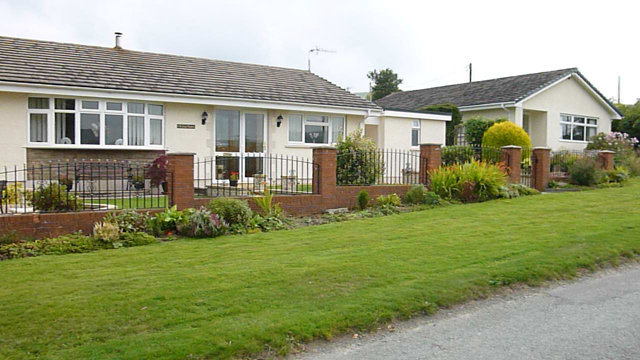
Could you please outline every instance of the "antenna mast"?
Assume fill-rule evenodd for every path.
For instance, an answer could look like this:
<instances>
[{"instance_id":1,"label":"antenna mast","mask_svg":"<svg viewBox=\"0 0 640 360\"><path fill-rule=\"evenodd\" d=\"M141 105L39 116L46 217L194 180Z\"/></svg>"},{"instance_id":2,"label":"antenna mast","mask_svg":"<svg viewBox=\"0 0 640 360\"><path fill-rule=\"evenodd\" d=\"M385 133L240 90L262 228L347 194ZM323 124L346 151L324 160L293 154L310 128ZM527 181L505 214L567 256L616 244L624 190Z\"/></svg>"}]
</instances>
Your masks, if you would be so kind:
<instances>
[{"instance_id":1,"label":"antenna mast","mask_svg":"<svg viewBox=\"0 0 640 360\"><path fill-rule=\"evenodd\" d=\"M311 54L314 53L317 55L321 52L328 53L336 53L336 51L328 50L320 48L317 45L316 47L308 51L308 71L311 72Z\"/></svg>"}]
</instances>

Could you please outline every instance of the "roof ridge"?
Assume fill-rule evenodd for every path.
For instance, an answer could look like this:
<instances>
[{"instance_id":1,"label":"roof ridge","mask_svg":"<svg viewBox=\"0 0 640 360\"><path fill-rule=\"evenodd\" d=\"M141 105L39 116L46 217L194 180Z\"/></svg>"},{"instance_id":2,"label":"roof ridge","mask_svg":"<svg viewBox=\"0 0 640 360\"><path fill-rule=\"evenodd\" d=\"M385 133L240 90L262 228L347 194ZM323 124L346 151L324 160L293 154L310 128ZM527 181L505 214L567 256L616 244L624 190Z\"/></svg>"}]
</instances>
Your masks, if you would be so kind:
<instances>
[{"instance_id":1,"label":"roof ridge","mask_svg":"<svg viewBox=\"0 0 640 360\"><path fill-rule=\"evenodd\" d=\"M455 86L465 85L470 84L476 84L480 83L493 81L526 76L545 74L549 73L558 72L568 73L569 72L580 72L576 66L571 68L567 68L555 70L537 72L517 75L507 76L477 81L452 84L445 85L427 88L411 90L404 90L401 92L406 93L417 92L425 90L429 90L438 89ZM397 93L393 93L392 95Z\"/></svg>"},{"instance_id":2,"label":"roof ridge","mask_svg":"<svg viewBox=\"0 0 640 360\"><path fill-rule=\"evenodd\" d=\"M118 49L111 47L95 45L79 44L75 43L46 40L3 36L0 35L0 39L27 41L52 44L67 45L77 47L83 47L106 50L110 50L145 54L167 56L179 58L202 60L224 63L236 64L271 68L296 71L302 73L310 73L309 71L303 69L269 65L252 63L235 61L214 59L210 58L193 56L181 55L149 51L131 50L126 48Z\"/></svg>"}]
</instances>

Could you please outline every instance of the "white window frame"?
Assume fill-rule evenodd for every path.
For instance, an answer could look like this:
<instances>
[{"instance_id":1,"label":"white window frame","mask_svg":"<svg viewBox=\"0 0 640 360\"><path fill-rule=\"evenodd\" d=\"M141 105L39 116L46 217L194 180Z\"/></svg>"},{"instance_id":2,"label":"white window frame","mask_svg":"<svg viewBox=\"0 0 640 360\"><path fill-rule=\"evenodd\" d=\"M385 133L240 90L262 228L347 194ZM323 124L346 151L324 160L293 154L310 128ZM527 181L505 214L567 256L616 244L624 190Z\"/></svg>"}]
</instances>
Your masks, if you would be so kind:
<instances>
[{"instance_id":1,"label":"white window frame","mask_svg":"<svg viewBox=\"0 0 640 360\"><path fill-rule=\"evenodd\" d=\"M412 120L412 124L410 136L410 143L412 148L415 149L419 148L420 143L421 139L421 120ZM418 143L417 145L413 145L413 133L414 129L418 131Z\"/></svg>"},{"instance_id":2,"label":"white window frame","mask_svg":"<svg viewBox=\"0 0 640 360\"><path fill-rule=\"evenodd\" d=\"M598 132L598 128L599 118L590 116L576 115L561 113L560 116L560 141L564 142L583 143L588 143L589 141L587 137L587 128L596 128L596 135ZM573 128L578 126L584 127L584 134L585 140L573 140ZM571 139L563 139L563 125L569 125L570 129ZM583 123L579 123L575 122L575 118L582 118L586 121ZM589 120L595 120L597 124L588 124ZM567 116L570 120L566 122L562 119Z\"/></svg>"},{"instance_id":3,"label":"white window frame","mask_svg":"<svg viewBox=\"0 0 640 360\"><path fill-rule=\"evenodd\" d=\"M120 99L105 99L48 95L30 94L27 98L49 98L49 109L29 109L27 99L27 147L39 148L96 149L133 150L154 150L165 149L166 139L166 107L165 103ZM75 113L75 135L74 144L56 144L55 133L55 112L62 113ZM81 115L83 114L100 114L100 139L99 144L81 144ZM123 145L106 145L106 115L118 115L123 117ZM139 146L133 145L128 145L128 115L144 117L144 145ZM31 142L30 114L47 114L47 142ZM161 130L161 145L151 145L151 128L150 119L158 119L162 121ZM71 99L75 101L75 110L55 110L55 99ZM143 114L128 113L127 102L142 103L146 106ZM157 105L162 106L163 116L149 114L149 105ZM82 109L82 101L98 101L98 109ZM122 103L122 111L112 110L107 110L106 103Z\"/></svg>"},{"instance_id":4,"label":"white window frame","mask_svg":"<svg viewBox=\"0 0 640 360\"><path fill-rule=\"evenodd\" d=\"M346 125L346 116L339 114L317 113L311 113L307 114L303 113L290 113L287 117L287 140L289 145L310 147L319 146L335 145L338 142L332 142L332 138L333 128L332 119L338 118L342 118L343 124L343 131L342 138L344 139L347 130ZM306 129L307 125L314 126L323 126L327 127L328 134L327 139L327 143L306 143L305 140ZM290 119L291 115L302 116L302 134L301 141L293 141L289 139L290 129ZM307 120L307 116L320 116L327 117L328 121L327 123L321 123L309 121Z\"/></svg>"}]
</instances>

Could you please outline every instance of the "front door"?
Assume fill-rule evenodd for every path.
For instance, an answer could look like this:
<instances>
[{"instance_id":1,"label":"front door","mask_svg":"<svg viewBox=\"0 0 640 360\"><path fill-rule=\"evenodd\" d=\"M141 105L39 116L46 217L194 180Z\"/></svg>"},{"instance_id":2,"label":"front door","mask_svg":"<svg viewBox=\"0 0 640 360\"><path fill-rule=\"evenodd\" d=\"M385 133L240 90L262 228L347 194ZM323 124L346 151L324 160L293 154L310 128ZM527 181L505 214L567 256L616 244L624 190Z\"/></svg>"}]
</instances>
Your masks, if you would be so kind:
<instances>
[{"instance_id":1,"label":"front door","mask_svg":"<svg viewBox=\"0 0 640 360\"><path fill-rule=\"evenodd\" d=\"M226 182L236 176L240 182L251 182L255 174L263 173L264 159L266 151L266 113L231 110L215 110L215 147L214 151L216 160L216 179Z\"/></svg>"}]
</instances>

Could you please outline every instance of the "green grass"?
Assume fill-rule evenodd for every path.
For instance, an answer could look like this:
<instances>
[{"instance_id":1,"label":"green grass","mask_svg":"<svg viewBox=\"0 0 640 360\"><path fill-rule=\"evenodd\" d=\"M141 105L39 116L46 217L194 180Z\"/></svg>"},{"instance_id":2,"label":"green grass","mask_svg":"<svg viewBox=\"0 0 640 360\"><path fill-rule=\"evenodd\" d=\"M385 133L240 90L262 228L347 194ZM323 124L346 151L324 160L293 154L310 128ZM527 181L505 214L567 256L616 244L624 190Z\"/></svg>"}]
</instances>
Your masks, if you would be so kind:
<instances>
[{"instance_id":1,"label":"green grass","mask_svg":"<svg viewBox=\"0 0 640 360\"><path fill-rule=\"evenodd\" d=\"M3 285L0 289L0 359L168 359L203 358L225 358L269 351L285 354L293 343L317 337L329 338L350 329L368 329L393 318L402 318L485 295L500 285L518 282L537 284L545 280L575 276L577 270L640 253L640 183L636 181L627 187L545 195L441 208L381 218L358 220L286 231L202 240L182 240L163 244L74 255L49 256L0 262Z\"/></svg>"},{"instance_id":2,"label":"green grass","mask_svg":"<svg viewBox=\"0 0 640 360\"><path fill-rule=\"evenodd\" d=\"M154 196L123 198L100 199L96 198L92 200L88 198L84 198L83 200L85 204L103 204L116 205L118 209L136 209L159 208L166 208L168 204L166 195L154 195Z\"/></svg>"}]
</instances>

